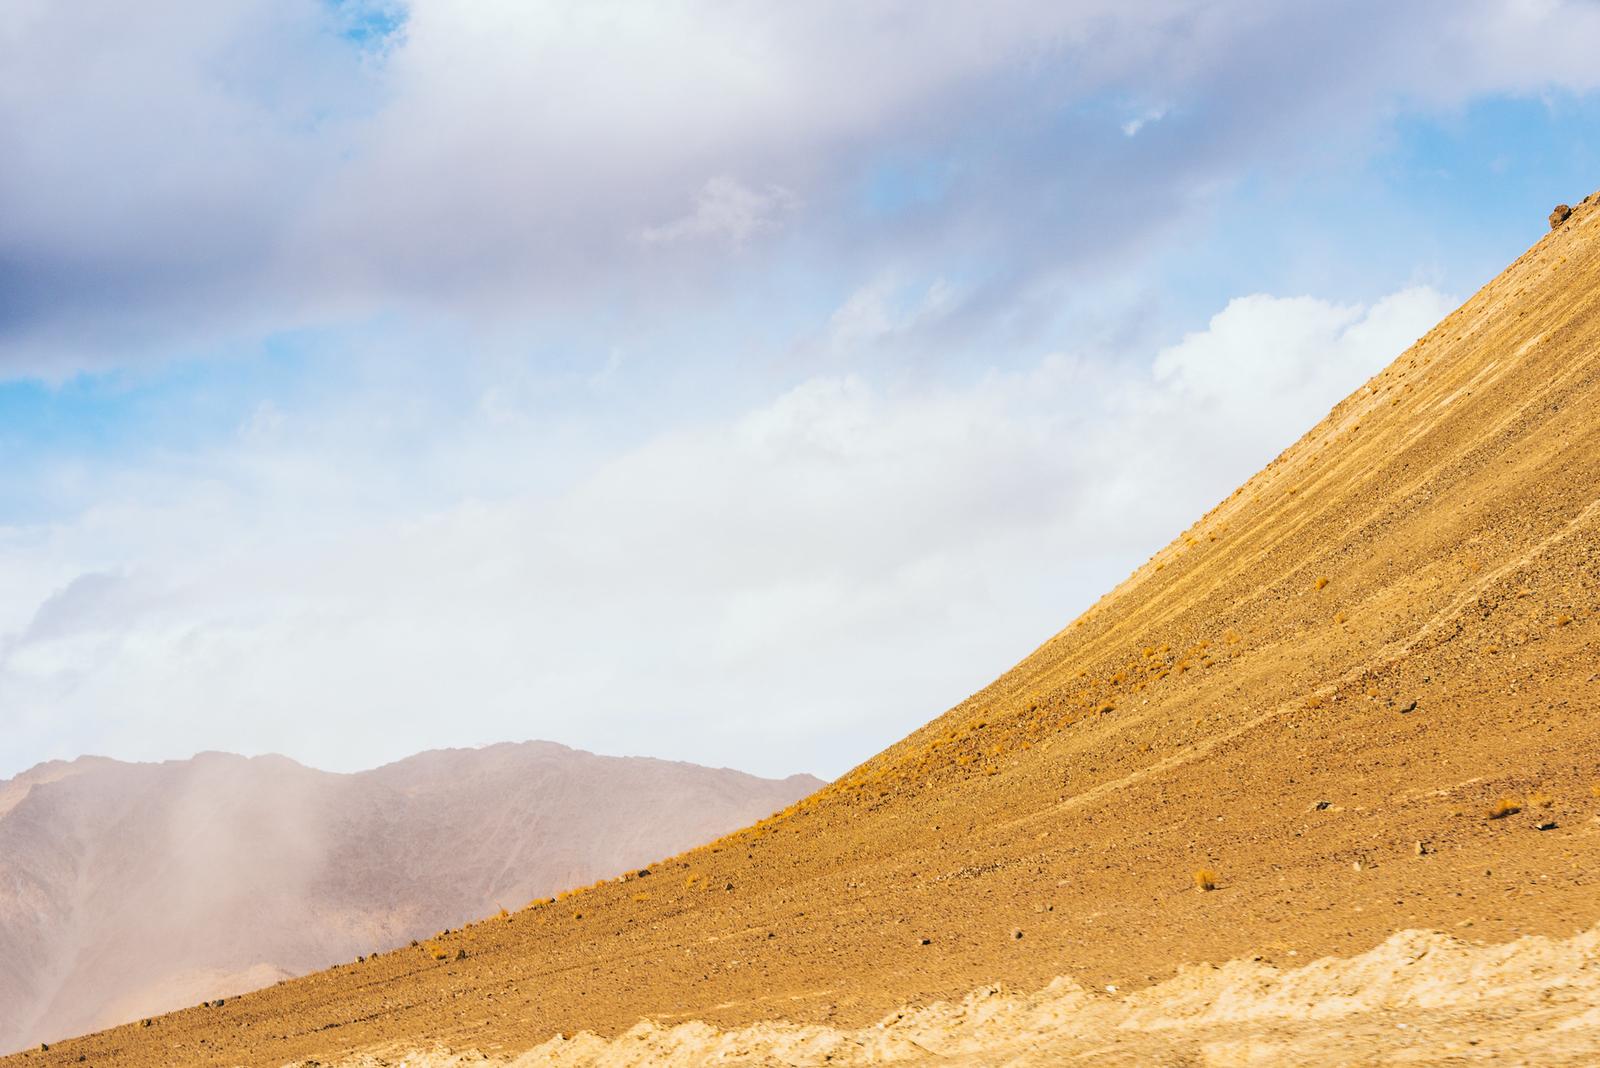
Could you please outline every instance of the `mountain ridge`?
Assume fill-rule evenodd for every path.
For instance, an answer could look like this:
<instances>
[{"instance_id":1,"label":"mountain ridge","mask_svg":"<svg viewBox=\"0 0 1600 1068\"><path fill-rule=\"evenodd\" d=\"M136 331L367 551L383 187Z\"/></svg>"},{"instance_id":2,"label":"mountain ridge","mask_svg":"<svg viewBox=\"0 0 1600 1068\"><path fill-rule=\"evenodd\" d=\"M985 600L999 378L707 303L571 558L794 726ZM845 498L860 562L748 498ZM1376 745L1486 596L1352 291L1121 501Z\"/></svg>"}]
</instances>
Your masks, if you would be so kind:
<instances>
[{"instance_id":1,"label":"mountain ridge","mask_svg":"<svg viewBox=\"0 0 1600 1068\"><path fill-rule=\"evenodd\" d=\"M601 756L553 743L503 743L489 748L434 751L355 773L327 773L275 754L247 757L208 750L185 760L132 763L97 757L38 765L0 784L0 1046L14 1046L269 984L355 954L377 951L472 917L593 880L711 837L771 811L822 784L808 775L772 780L679 762Z\"/></svg>"}]
</instances>

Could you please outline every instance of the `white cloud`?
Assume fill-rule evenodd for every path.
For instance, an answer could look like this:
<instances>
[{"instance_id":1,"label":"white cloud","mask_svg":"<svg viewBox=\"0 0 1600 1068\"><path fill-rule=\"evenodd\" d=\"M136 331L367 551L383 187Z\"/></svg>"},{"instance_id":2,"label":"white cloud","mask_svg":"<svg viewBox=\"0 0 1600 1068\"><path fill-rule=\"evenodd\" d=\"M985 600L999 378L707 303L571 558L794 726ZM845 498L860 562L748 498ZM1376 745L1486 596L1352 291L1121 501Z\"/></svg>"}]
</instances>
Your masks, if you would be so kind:
<instances>
[{"instance_id":1,"label":"white cloud","mask_svg":"<svg viewBox=\"0 0 1600 1068\"><path fill-rule=\"evenodd\" d=\"M1417 287L1365 307L1258 295L1233 300L1201 331L1158 354L1112 363L1060 354L960 383L891 385L859 374L811 378L734 417L671 430L580 463L527 421L483 418L469 434L415 465L463 486L480 485L487 464L522 491L453 499L428 511L358 491L394 461L361 435L339 439L360 417L245 439L203 465L106 485L99 506L73 523L0 532L0 704L9 718L0 775L41 757L95 751L152 758L202 748L281 751L332 768L368 764L422 747L540 736L612 752L647 752L783 773L806 768L833 774L958 700L1026 652L1279 450L1442 315L1449 301ZM552 490L545 468L584 473Z\"/></svg>"},{"instance_id":2,"label":"white cloud","mask_svg":"<svg viewBox=\"0 0 1600 1068\"><path fill-rule=\"evenodd\" d=\"M1482 93L1600 86L1600 10L1582 1L1319 5L1164 0L1160 4L1011 2L962 8L905 1L759 5L411 0L404 29L381 48L340 38L351 16L317 0L82 5L13 0L0 18L0 360L7 372L54 374L313 324L342 323L395 309L526 320L672 284L676 297L715 303L751 270L719 253L780 224L802 236L814 269L862 278L910 261L931 274L957 275L950 261L988 257L1020 292L1034 276L1102 260L1108 239L1130 247L1244 173L1283 165L1380 122L1402 100L1449 108ZM921 213L914 231L863 214L851 200L883 159L959 162L962 180L941 185L941 211ZM1105 94L1173 102L1160 143L1071 125L1074 104ZM1117 213L1108 233L1107 202L1163 203L1164 212ZM1156 112L1129 119L1130 136Z\"/></svg>"},{"instance_id":3,"label":"white cloud","mask_svg":"<svg viewBox=\"0 0 1600 1068\"><path fill-rule=\"evenodd\" d=\"M1130 138L1136 136L1144 127L1165 117L1168 109L1164 105L1147 109L1122 123L1120 128L1125 136Z\"/></svg>"},{"instance_id":4,"label":"white cloud","mask_svg":"<svg viewBox=\"0 0 1600 1068\"><path fill-rule=\"evenodd\" d=\"M719 176L708 181L696 197L693 210L687 215L660 226L645 228L640 236L646 244L665 244L693 240L714 240L736 247L742 246L754 235L777 228L782 216L794 209L797 200L792 193L780 186L770 185L761 190L753 190L726 176Z\"/></svg>"},{"instance_id":5,"label":"white cloud","mask_svg":"<svg viewBox=\"0 0 1600 1068\"><path fill-rule=\"evenodd\" d=\"M958 309L962 296L958 288L943 278L936 278L922 287L905 284L894 272L881 275L855 290L830 316L828 327L829 344L835 351L848 352L863 350L912 336L918 330L932 326Z\"/></svg>"}]
</instances>

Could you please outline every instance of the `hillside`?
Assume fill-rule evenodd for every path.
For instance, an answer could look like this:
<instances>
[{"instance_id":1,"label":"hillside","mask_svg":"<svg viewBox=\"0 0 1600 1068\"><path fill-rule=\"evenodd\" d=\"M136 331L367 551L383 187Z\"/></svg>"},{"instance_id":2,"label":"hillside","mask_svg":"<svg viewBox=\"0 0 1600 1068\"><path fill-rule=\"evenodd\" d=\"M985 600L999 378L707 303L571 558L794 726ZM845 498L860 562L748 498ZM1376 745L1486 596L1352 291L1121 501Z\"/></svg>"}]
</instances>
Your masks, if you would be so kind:
<instances>
[{"instance_id":1,"label":"hillside","mask_svg":"<svg viewBox=\"0 0 1600 1068\"><path fill-rule=\"evenodd\" d=\"M561 1032L621 1033L646 1014L667 1025L694 1018L725 1027L778 1018L852 1029L894 1010L998 982L1036 991L1056 976L1090 989L1136 990L1171 979L1186 962L1246 958L1272 967L1369 951L1401 928L1434 929L1493 944L1524 935L1568 936L1600 920L1600 879L1592 862L1600 837L1600 213L1593 199L1131 577L996 682L780 817L575 896L241 998L57 1046L12 1063L277 1065L412 1048L474 1049L498 1056L526 1050ZM1196 891L1198 870L1214 871L1214 891Z\"/></svg>"},{"instance_id":2,"label":"hillside","mask_svg":"<svg viewBox=\"0 0 1600 1068\"><path fill-rule=\"evenodd\" d=\"M807 775L779 781L660 760L600 757L547 742L422 754L375 770L344 776L312 770L280 757L248 759L216 753L162 764L129 764L95 758L43 765L0 785L0 1049L8 1050L257 987L409 941L438 929L625 870L666 852L686 848L777 810L821 784Z\"/></svg>"}]
</instances>

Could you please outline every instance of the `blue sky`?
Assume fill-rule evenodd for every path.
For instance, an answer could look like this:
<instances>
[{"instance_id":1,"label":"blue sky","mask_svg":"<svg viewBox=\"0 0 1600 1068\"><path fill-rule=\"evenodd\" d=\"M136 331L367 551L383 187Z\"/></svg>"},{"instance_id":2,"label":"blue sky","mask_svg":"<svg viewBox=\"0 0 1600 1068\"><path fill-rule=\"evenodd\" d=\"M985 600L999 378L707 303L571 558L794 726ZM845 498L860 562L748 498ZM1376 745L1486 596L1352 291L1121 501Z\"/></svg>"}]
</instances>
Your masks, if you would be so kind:
<instances>
[{"instance_id":1,"label":"blue sky","mask_svg":"<svg viewBox=\"0 0 1600 1068\"><path fill-rule=\"evenodd\" d=\"M1539 237L1550 206L1600 188L1600 13L1592 3L1226 4L1003 3L983 12L908 3L748 6L456 2L153 4L136 12L22 0L0 16L0 417L0 775L84 751L151 760L208 748L282 752L330 768L359 768L427 747L530 737L779 772L837 773L963 697L1056 630Z\"/></svg>"}]
</instances>

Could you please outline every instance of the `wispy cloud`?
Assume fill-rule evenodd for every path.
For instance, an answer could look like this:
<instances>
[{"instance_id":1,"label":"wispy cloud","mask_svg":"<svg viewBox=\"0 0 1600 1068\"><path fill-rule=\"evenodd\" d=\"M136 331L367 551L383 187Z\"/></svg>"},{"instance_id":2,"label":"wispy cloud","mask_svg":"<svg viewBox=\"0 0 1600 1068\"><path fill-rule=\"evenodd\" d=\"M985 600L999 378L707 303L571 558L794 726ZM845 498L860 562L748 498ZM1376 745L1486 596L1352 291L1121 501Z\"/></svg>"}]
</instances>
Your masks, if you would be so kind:
<instances>
[{"instance_id":1,"label":"wispy cloud","mask_svg":"<svg viewBox=\"0 0 1600 1068\"><path fill-rule=\"evenodd\" d=\"M794 210L798 199L788 190L775 184L755 191L726 175L708 180L697 195L691 212L668 223L643 229L640 236L646 244L668 244L687 241L712 241L740 247L757 234L778 228L783 216Z\"/></svg>"}]
</instances>

